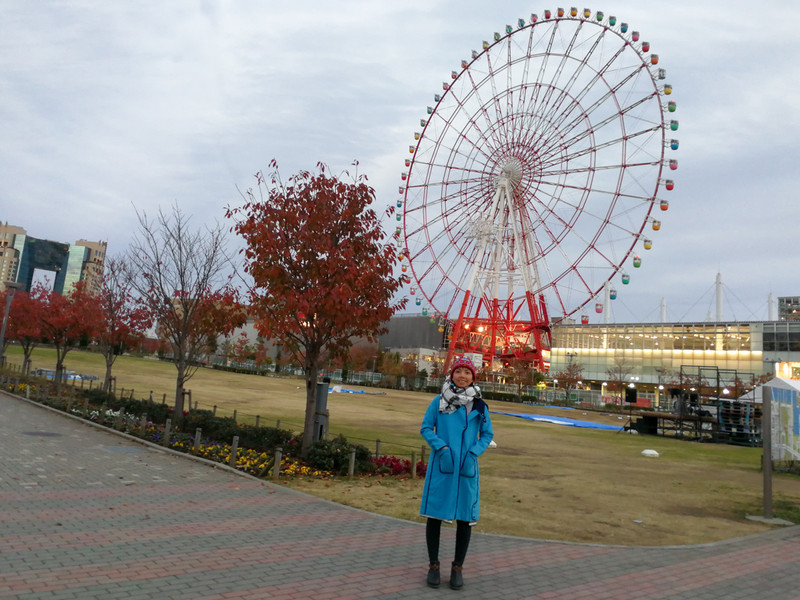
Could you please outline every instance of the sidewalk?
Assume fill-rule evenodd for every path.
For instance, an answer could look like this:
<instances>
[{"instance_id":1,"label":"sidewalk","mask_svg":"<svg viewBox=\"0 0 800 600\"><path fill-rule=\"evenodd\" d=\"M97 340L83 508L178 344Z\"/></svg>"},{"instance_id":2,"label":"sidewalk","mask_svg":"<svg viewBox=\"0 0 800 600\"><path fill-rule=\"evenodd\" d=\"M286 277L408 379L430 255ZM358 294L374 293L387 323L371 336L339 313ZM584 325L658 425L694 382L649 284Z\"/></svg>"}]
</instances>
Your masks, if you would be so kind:
<instances>
[{"instance_id":1,"label":"sidewalk","mask_svg":"<svg viewBox=\"0 0 800 600\"><path fill-rule=\"evenodd\" d=\"M0 392L0 599L90 600L211 599L427 599L435 598L591 600L603 599L714 600L721 599L800 600L800 525L748 537L701 546L641 548L574 544L474 533L464 570L465 587L457 593L444 584L438 591L425 587L426 561L423 526L344 507L139 443ZM448 575L454 529L444 527L442 545L443 579Z\"/></svg>"}]
</instances>

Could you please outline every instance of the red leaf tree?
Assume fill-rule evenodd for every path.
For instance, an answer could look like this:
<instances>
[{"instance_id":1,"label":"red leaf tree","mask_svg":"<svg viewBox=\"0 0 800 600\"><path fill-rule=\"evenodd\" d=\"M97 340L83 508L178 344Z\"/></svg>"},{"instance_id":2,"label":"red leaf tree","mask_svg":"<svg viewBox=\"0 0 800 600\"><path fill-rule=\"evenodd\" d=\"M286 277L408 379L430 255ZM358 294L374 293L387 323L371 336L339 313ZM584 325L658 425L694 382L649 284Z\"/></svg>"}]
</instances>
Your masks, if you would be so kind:
<instances>
[{"instance_id":1,"label":"red leaf tree","mask_svg":"<svg viewBox=\"0 0 800 600\"><path fill-rule=\"evenodd\" d=\"M106 369L103 386L103 390L110 391L112 369L117 357L127 349L140 343L152 321L145 307L135 300L131 284L132 278L129 266L123 259L115 258L106 262L100 292L97 299L98 321L98 330L95 339L105 359Z\"/></svg>"},{"instance_id":2,"label":"red leaf tree","mask_svg":"<svg viewBox=\"0 0 800 600\"><path fill-rule=\"evenodd\" d=\"M55 382L60 383L63 377L63 363L68 352L83 338L90 339L95 335L99 325L98 314L96 310L96 300L86 290L82 282L78 282L66 296L38 287L34 289L31 295L44 305L39 314L39 322L43 339L52 344L56 351L56 365Z\"/></svg>"},{"instance_id":3,"label":"red leaf tree","mask_svg":"<svg viewBox=\"0 0 800 600\"><path fill-rule=\"evenodd\" d=\"M218 336L228 334L245 322L245 314L238 302L236 290L230 286L230 277L224 275L230 264L225 248L225 230L220 226L196 230L190 228L189 218L176 205L170 214L158 213L156 220L149 220L145 214L139 214L139 229L129 251L127 261L134 276L130 283L156 325L158 335L170 345L177 372L173 418L178 422L182 417L184 409L183 400L185 384L194 374L207 354L215 349Z\"/></svg>"},{"instance_id":4,"label":"red leaf tree","mask_svg":"<svg viewBox=\"0 0 800 600\"><path fill-rule=\"evenodd\" d=\"M373 371L379 366L378 359L379 350L377 344L371 344L370 343L357 343L350 349L349 356L349 362L354 370L359 371Z\"/></svg>"},{"instance_id":5,"label":"red leaf tree","mask_svg":"<svg viewBox=\"0 0 800 600\"><path fill-rule=\"evenodd\" d=\"M24 355L22 372L28 374L30 369L32 352L42 339L42 334L40 321L42 312L46 305L41 299L23 291L18 291L15 295L10 309L6 339L12 339L18 342L22 348Z\"/></svg>"},{"instance_id":6,"label":"red leaf tree","mask_svg":"<svg viewBox=\"0 0 800 600\"><path fill-rule=\"evenodd\" d=\"M384 325L396 310L404 306L406 300L392 301L401 281L392 274L397 259L394 245L387 241L378 216L369 206L375 199L374 190L361 181L348 183L328 174L324 166L319 164L317 173L304 171L282 183L274 161L269 165L273 171L268 180L261 172L256 175L257 186L243 193L245 203L241 208L228 208L228 217L235 220L234 230L246 240L245 269L253 278L254 285L249 294L251 307L256 317L256 327L264 337L275 339L303 365L307 388L304 432L301 453L306 454L313 440L316 387L323 352L343 356L356 336L373 341L386 330Z\"/></svg>"}]
</instances>

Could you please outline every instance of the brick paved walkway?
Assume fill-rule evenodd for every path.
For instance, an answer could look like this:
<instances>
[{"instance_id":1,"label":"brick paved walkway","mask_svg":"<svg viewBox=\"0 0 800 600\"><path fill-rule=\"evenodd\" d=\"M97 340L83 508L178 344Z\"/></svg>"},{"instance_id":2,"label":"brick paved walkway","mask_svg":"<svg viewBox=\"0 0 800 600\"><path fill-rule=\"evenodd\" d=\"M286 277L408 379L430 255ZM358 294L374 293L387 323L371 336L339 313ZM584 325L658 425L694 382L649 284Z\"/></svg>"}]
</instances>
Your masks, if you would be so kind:
<instances>
[{"instance_id":1,"label":"brick paved walkway","mask_svg":"<svg viewBox=\"0 0 800 600\"><path fill-rule=\"evenodd\" d=\"M703 546L643 548L572 544L475 533L465 567L465 587L457 593L444 585L436 591L425 587L424 529L421 525L354 510L147 446L0 392L0 599L101 600L190 599L194 600L279 599L424 599L440 598L590 600L602 599L715 600L719 599L800 600L800 526ZM443 562L453 545L453 529L443 528Z\"/></svg>"}]
</instances>

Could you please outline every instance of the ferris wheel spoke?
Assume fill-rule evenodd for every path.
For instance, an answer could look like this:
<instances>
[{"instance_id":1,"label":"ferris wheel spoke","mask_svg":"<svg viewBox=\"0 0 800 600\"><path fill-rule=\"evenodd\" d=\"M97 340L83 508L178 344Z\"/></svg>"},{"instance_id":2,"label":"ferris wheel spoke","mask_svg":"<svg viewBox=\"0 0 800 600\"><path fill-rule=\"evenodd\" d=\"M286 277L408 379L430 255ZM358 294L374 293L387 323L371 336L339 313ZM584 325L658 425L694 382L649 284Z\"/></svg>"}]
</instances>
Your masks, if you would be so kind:
<instances>
[{"instance_id":1,"label":"ferris wheel spoke","mask_svg":"<svg viewBox=\"0 0 800 600\"><path fill-rule=\"evenodd\" d=\"M553 54L553 48L556 38L557 28L555 24L551 27L550 35L547 41L545 50L543 53L539 71L536 80L540 85L536 85L535 102L536 106L541 106L546 103L539 99L540 93L543 88L546 94L547 88L540 84L545 80L545 75L549 66L550 58ZM539 122L536 118L536 114L534 111L534 118L532 125L535 127Z\"/></svg>"},{"instance_id":2,"label":"ferris wheel spoke","mask_svg":"<svg viewBox=\"0 0 800 600\"><path fill-rule=\"evenodd\" d=\"M570 122L564 122L560 123L560 129L556 129L562 139L565 138L567 133L577 128L588 119L592 116L595 111L603 110L606 115L598 122L594 123L591 129L583 130L574 138L568 139L566 143L572 143L581 140L591 133L611 123L617 122L626 111L619 106L617 102L616 92L631 78L636 74L632 73L629 77L622 81L615 87L608 90L589 106L583 108L583 112L574 117ZM607 103L614 103L611 109L605 107Z\"/></svg>"},{"instance_id":3,"label":"ferris wheel spoke","mask_svg":"<svg viewBox=\"0 0 800 600\"><path fill-rule=\"evenodd\" d=\"M449 158L451 162L456 158L461 157L466 161L470 157L460 149L460 145L455 145L459 142L463 143L465 140L469 141L470 147L476 150L479 154L488 160L488 156L485 149L493 147L491 139L484 137L480 138L486 141L486 145L478 144L477 141L472 141L463 131L459 132L452 142L443 139L443 136L450 133L446 128L439 137L439 148L450 153ZM436 166L436 162L432 161L426 164L432 166ZM438 165L443 167L446 165Z\"/></svg>"},{"instance_id":4,"label":"ferris wheel spoke","mask_svg":"<svg viewBox=\"0 0 800 600\"><path fill-rule=\"evenodd\" d=\"M446 284L450 283L446 276L440 276L433 280L433 287L427 289L423 288L422 292L435 305L439 307L438 311L445 315L449 314L453 308L453 306L457 299L455 294L447 293ZM428 279L418 278L423 286L432 280Z\"/></svg>"},{"instance_id":5,"label":"ferris wheel spoke","mask_svg":"<svg viewBox=\"0 0 800 600\"><path fill-rule=\"evenodd\" d=\"M487 71L486 81L488 81L490 86L491 98L492 98L490 102L493 106L495 116L501 114L499 103L498 91L496 85L495 74L491 57L491 53L485 51ZM493 130L492 123L494 122L492 117L486 108L486 104L481 101L480 105L485 114L488 126L490 130ZM472 79L473 87L477 91L477 87Z\"/></svg>"},{"instance_id":6,"label":"ferris wheel spoke","mask_svg":"<svg viewBox=\"0 0 800 600\"><path fill-rule=\"evenodd\" d=\"M426 268L419 273L415 273L419 282L426 282L433 278L432 273L440 270L438 262L432 261L426 266ZM417 260L423 251L427 253L430 249L426 246L418 255L414 257L418 264L422 264L421 261ZM443 285L444 277L437 277L434 279L440 281L439 285Z\"/></svg>"},{"instance_id":7,"label":"ferris wheel spoke","mask_svg":"<svg viewBox=\"0 0 800 600\"><path fill-rule=\"evenodd\" d=\"M451 155L457 158L463 158L463 164L454 165L454 158L447 162L425 161L421 161L417 164L424 166L429 171L434 169L444 171L448 170L457 172L460 179L456 182L460 184L471 181L478 182L485 176L485 163L489 161L489 156L483 153L479 155L484 158L484 163L478 163L476 156L471 159L457 148L448 145L446 148L451 151ZM429 187L432 185L444 187L448 183L454 183L450 180L446 180L442 175L441 179L436 179L419 183L408 183L405 187L409 190L414 190ZM483 168L475 168L476 163ZM463 179L467 177L470 179Z\"/></svg>"},{"instance_id":8,"label":"ferris wheel spoke","mask_svg":"<svg viewBox=\"0 0 800 600\"><path fill-rule=\"evenodd\" d=\"M625 169L632 169L638 167L648 167L660 164L661 161L650 161L641 162L628 162L624 163L579 167L563 169L557 169L547 170L542 172L542 180L550 177L554 178L563 175L570 175L592 173L603 171L621 171Z\"/></svg>"},{"instance_id":9,"label":"ferris wheel spoke","mask_svg":"<svg viewBox=\"0 0 800 600\"><path fill-rule=\"evenodd\" d=\"M523 82L520 88L520 98L519 105L523 107L526 105L527 94L530 87L527 83L529 80L529 74L530 60L525 60L521 58L523 68L520 81ZM523 57L527 57L531 56L534 43L534 28L530 26L526 49L523 53ZM512 125L512 134L516 139L517 121L520 127L524 127L524 123L525 119L520 116ZM509 81L508 86L509 90L514 88L514 83L511 78L511 70L509 67L508 72ZM513 42L513 36L508 36L509 54L510 55Z\"/></svg>"},{"instance_id":10,"label":"ferris wheel spoke","mask_svg":"<svg viewBox=\"0 0 800 600\"><path fill-rule=\"evenodd\" d=\"M610 114L594 125L592 129L594 131L608 124L616 121L624 114L642 102L649 100L651 96L644 97L640 102L625 109L618 105L616 93L625 85L639 74L639 71L634 71L624 78L615 86L609 89L594 102L590 105L584 108L583 113L574 118L571 122L561 124L562 126L560 130L562 136L576 128L596 111L603 109L607 101L614 103L614 110L609 111L606 109ZM583 131L578 134L577 139L585 137L589 132Z\"/></svg>"},{"instance_id":11,"label":"ferris wheel spoke","mask_svg":"<svg viewBox=\"0 0 800 600\"><path fill-rule=\"evenodd\" d=\"M493 134L494 130L492 118L486 108L486 104L483 101L479 93L479 87L476 83L471 72L467 75L471 85L469 92L468 97L462 100L458 94L453 90L450 91L453 99L460 108L466 110L464 103L473 95L478 99L479 112L485 123L485 130L479 127L474 114L469 117L468 121L471 128L479 137L479 140L485 140L487 144L495 146L503 140L497 138L487 137L486 132ZM466 140L468 138L462 129L462 135ZM478 143L473 143L474 146L478 147Z\"/></svg>"},{"instance_id":12,"label":"ferris wheel spoke","mask_svg":"<svg viewBox=\"0 0 800 600\"><path fill-rule=\"evenodd\" d=\"M604 190L599 188L595 188L591 191L596 195L603 195L608 196L610 200L615 202L614 207L620 201L632 204L628 211L642 211L642 207L652 204L652 197L644 195L636 195L614 190ZM598 214L592 213L583 208L583 213L592 216L600 222L605 222L609 218L606 216L602 216ZM584 188L576 188L569 186L563 186L564 189L571 189L582 192ZM614 223L609 222L607 226L614 226Z\"/></svg>"},{"instance_id":13,"label":"ferris wheel spoke","mask_svg":"<svg viewBox=\"0 0 800 600\"><path fill-rule=\"evenodd\" d=\"M571 224L566 221L555 211L547 205L543 204L545 209L543 213L533 209L540 223L540 228L549 242L547 246L543 246L541 242L535 234L537 255L534 258L534 262L542 261L548 264L544 259L549 252L546 248L551 248L558 252L562 260L566 262L570 261L569 253L559 243L563 236L554 231L556 224L561 231L566 232L571 230ZM582 240L584 243L588 244L590 240ZM548 268L551 281L552 279L552 274ZM581 237L578 232L578 237Z\"/></svg>"},{"instance_id":14,"label":"ferris wheel spoke","mask_svg":"<svg viewBox=\"0 0 800 600\"><path fill-rule=\"evenodd\" d=\"M635 140L640 136L654 133L658 131L661 127L653 127L630 133L622 132L622 135L602 143L592 145L588 147L583 146L579 146L580 149L572 153L566 155L573 159L596 154L600 151L615 145L625 146ZM562 141L565 148L571 148L578 145L583 142L588 138L596 134L595 128L593 128L569 140ZM656 161L649 161L648 164L661 162L660 158ZM548 164L556 164L561 161L554 161L548 161ZM620 168L621 165L611 165L611 168ZM599 125L600 127L609 123L603 123Z\"/></svg>"},{"instance_id":15,"label":"ferris wheel spoke","mask_svg":"<svg viewBox=\"0 0 800 600\"><path fill-rule=\"evenodd\" d=\"M550 107L547 111L540 110L535 114L559 114L565 101L572 96L571 91L572 87L579 81L579 76L586 65L586 58L592 53L602 37L602 35L596 38L595 43L585 55L583 60L578 61L578 67L572 71L565 85L561 86L558 85L559 81L564 73L567 65L573 58L571 54L582 31L583 24L581 21L575 29L571 38L568 44L560 54L561 58L559 64L550 80L544 100L544 104ZM549 102L556 89L559 92L555 102L551 103ZM579 103L579 100L575 100L574 103ZM551 126L557 126L557 124L551 124Z\"/></svg>"},{"instance_id":16,"label":"ferris wheel spoke","mask_svg":"<svg viewBox=\"0 0 800 600\"><path fill-rule=\"evenodd\" d=\"M583 100L589 93L593 86L604 82L604 77L614 64L619 57L623 55L624 46L619 48L601 68L596 71L588 82L578 94L574 95L574 104L581 105ZM595 51L599 42L604 38L605 31L598 38L581 64L581 72L587 61L589 56ZM567 130L573 128L569 125L564 126L564 121L569 117L569 113L565 112L558 121L553 124L556 129L563 127ZM594 110L591 106L585 109L584 114L588 116ZM608 93L597 101L598 105L602 104L609 95ZM577 80L570 82L569 90L577 81ZM576 71L575 75L580 74Z\"/></svg>"},{"instance_id":17,"label":"ferris wheel spoke","mask_svg":"<svg viewBox=\"0 0 800 600\"><path fill-rule=\"evenodd\" d=\"M441 217L425 222L425 230L428 234L433 233L435 234L428 239L424 248L427 249L436 247L444 241L447 235L447 230L442 224L443 219Z\"/></svg>"},{"instance_id":18,"label":"ferris wheel spoke","mask_svg":"<svg viewBox=\"0 0 800 600\"><path fill-rule=\"evenodd\" d=\"M631 142L644 135L655 134L661 130L661 126L654 126L647 129L643 129L636 132L621 136L615 138L588 148L582 148L567 156L572 160L609 148L613 146Z\"/></svg>"},{"instance_id":19,"label":"ferris wheel spoke","mask_svg":"<svg viewBox=\"0 0 800 600\"><path fill-rule=\"evenodd\" d=\"M561 286L559 284L561 279L554 279L549 286L556 304L561 310L563 315L565 316L572 313L569 301L564 297L564 293Z\"/></svg>"},{"instance_id":20,"label":"ferris wheel spoke","mask_svg":"<svg viewBox=\"0 0 800 600\"><path fill-rule=\"evenodd\" d=\"M592 238L585 237L574 229L571 230L571 234L577 238L587 248L591 248L609 264L613 264L611 259L596 246L597 239L602 233L606 227L612 226L615 224L609 219L609 215L594 214L584 209L582 212L583 217L588 217L594 219L598 225L595 226L597 231L596 235ZM549 227L545 224L542 228L553 243L553 247L562 253L562 258L566 260L568 257L559 244L556 234L551 231ZM636 236L636 232L625 229L625 233ZM566 228L568 224L561 220L562 227ZM557 220L561 219L554 212L553 217ZM543 222L548 223L545 219ZM543 255L544 253L540 250Z\"/></svg>"},{"instance_id":21,"label":"ferris wheel spoke","mask_svg":"<svg viewBox=\"0 0 800 600\"><path fill-rule=\"evenodd\" d=\"M574 98L576 103L580 103L582 98L587 94L590 87L601 78L604 71L609 68L617 56L621 54L621 50L599 71L594 73L587 82L581 82L580 77L588 67L589 59L595 52L600 44L605 38L606 31L604 30L594 37L594 41L581 58L576 58L578 65L566 83L561 89L565 95L569 95ZM572 88L581 86L577 94L572 94Z\"/></svg>"}]
</instances>

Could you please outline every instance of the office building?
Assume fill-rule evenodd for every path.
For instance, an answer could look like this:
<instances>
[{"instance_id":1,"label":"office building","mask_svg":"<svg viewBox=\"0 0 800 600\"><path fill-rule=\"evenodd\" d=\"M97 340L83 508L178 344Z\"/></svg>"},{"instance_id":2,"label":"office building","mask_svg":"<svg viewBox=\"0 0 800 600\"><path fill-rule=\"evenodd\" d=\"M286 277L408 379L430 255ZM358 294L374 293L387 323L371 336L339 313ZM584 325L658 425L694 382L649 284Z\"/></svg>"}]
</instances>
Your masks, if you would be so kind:
<instances>
[{"instance_id":1,"label":"office building","mask_svg":"<svg viewBox=\"0 0 800 600\"><path fill-rule=\"evenodd\" d=\"M106 242L91 242L84 240L79 240L74 244L35 238L28 235L26 229L7 224L0 224L0 281L20 282L24 290L30 291L35 282L42 278L47 279L55 292L62 294L69 292L77 282L83 281L90 292L97 293L100 289L107 246Z\"/></svg>"},{"instance_id":2,"label":"office building","mask_svg":"<svg viewBox=\"0 0 800 600\"><path fill-rule=\"evenodd\" d=\"M624 370L628 378L639 386L654 389L679 382L683 373L695 374L698 370L713 369L739 379L743 385L768 374L800 380L800 320L777 321L735 322L588 324L562 323L552 326L552 339L550 376L568 368L570 364L581 365L584 385L597 387L610 380L610 372ZM439 361L443 362L446 355L446 336L436 344L433 336L421 345L420 335L434 333L421 331L430 327L425 319L399 314L389 323L390 335L380 337L381 347L395 350L419 348L424 345L439 352ZM488 372L488 362L483 371Z\"/></svg>"}]
</instances>

